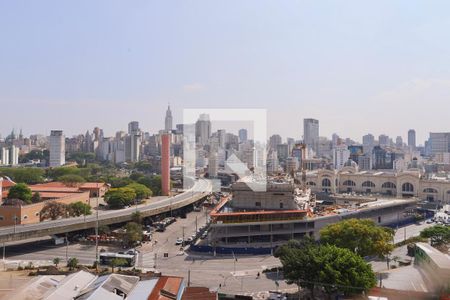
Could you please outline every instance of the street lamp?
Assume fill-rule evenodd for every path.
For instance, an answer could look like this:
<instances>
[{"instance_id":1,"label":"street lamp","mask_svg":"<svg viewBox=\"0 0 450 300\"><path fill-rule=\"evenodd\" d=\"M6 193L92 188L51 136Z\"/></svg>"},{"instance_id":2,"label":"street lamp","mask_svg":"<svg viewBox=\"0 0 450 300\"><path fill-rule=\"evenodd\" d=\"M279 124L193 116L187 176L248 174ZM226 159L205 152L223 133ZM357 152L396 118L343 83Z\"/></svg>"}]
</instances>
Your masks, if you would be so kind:
<instances>
[{"instance_id":1,"label":"street lamp","mask_svg":"<svg viewBox=\"0 0 450 300\"><path fill-rule=\"evenodd\" d=\"M16 232L17 218L16 214L15 216L14 214L14 235Z\"/></svg>"}]
</instances>

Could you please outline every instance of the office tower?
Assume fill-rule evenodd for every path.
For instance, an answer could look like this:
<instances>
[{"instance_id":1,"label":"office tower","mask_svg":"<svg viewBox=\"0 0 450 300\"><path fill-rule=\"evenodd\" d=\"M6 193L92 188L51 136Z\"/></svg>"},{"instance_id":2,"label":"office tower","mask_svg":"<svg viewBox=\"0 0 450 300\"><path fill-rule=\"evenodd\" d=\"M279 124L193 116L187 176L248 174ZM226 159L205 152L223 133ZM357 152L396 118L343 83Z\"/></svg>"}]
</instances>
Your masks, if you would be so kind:
<instances>
[{"instance_id":1,"label":"office tower","mask_svg":"<svg viewBox=\"0 0 450 300\"><path fill-rule=\"evenodd\" d=\"M139 122L135 121L133 121L128 124L128 134L130 134L140 131L139 126Z\"/></svg>"},{"instance_id":2,"label":"office tower","mask_svg":"<svg viewBox=\"0 0 450 300\"><path fill-rule=\"evenodd\" d=\"M350 152L347 147L346 145L337 145L333 150L333 160L334 168L337 170L341 170L344 166L344 165L348 160L350 156Z\"/></svg>"},{"instance_id":3,"label":"office tower","mask_svg":"<svg viewBox=\"0 0 450 300\"><path fill-rule=\"evenodd\" d=\"M374 146L374 137L373 135L369 133L369 134L363 136L363 144L364 152L367 153L371 153L372 149Z\"/></svg>"},{"instance_id":4,"label":"office tower","mask_svg":"<svg viewBox=\"0 0 450 300\"><path fill-rule=\"evenodd\" d=\"M141 139L141 134L140 132L136 132L131 134L127 137L126 142L128 141L129 145L125 145L130 148L126 150L126 154L128 152L129 155L127 159L128 160L132 162L136 162L140 160Z\"/></svg>"},{"instance_id":5,"label":"office tower","mask_svg":"<svg viewBox=\"0 0 450 300\"><path fill-rule=\"evenodd\" d=\"M359 157L363 155L364 153L364 151L363 146L357 145L351 145L347 147L350 152L350 154L349 158L353 160L355 163L359 164Z\"/></svg>"},{"instance_id":6,"label":"office tower","mask_svg":"<svg viewBox=\"0 0 450 300\"><path fill-rule=\"evenodd\" d=\"M317 152L318 145L317 145L319 138L319 121L315 119L307 118L308 119L304 119L304 132L303 139L305 144L310 148Z\"/></svg>"},{"instance_id":7,"label":"office tower","mask_svg":"<svg viewBox=\"0 0 450 300\"><path fill-rule=\"evenodd\" d=\"M226 131L223 129L221 129L217 131L218 139L218 143L219 147L223 149L225 148L226 140Z\"/></svg>"},{"instance_id":8,"label":"office tower","mask_svg":"<svg viewBox=\"0 0 450 300\"><path fill-rule=\"evenodd\" d=\"M170 194L170 151L171 135L168 133L166 133L161 136L162 141L161 154L161 187L162 195L165 196L169 196Z\"/></svg>"},{"instance_id":9,"label":"office tower","mask_svg":"<svg viewBox=\"0 0 450 300\"><path fill-rule=\"evenodd\" d=\"M368 153L360 156L358 156L358 164L359 170L363 170L367 171L372 169L372 155Z\"/></svg>"},{"instance_id":10,"label":"office tower","mask_svg":"<svg viewBox=\"0 0 450 300\"><path fill-rule=\"evenodd\" d=\"M380 135L379 136L379 145L382 146L386 146L390 145L390 143L389 136L382 134Z\"/></svg>"},{"instance_id":11,"label":"office tower","mask_svg":"<svg viewBox=\"0 0 450 300\"><path fill-rule=\"evenodd\" d=\"M282 144L282 137L276 133L269 138L269 149L274 150L276 150L278 145Z\"/></svg>"},{"instance_id":12,"label":"office tower","mask_svg":"<svg viewBox=\"0 0 450 300\"><path fill-rule=\"evenodd\" d=\"M9 164L13 166L16 165L18 165L19 161L19 148L13 145L12 145L9 150Z\"/></svg>"},{"instance_id":13,"label":"office tower","mask_svg":"<svg viewBox=\"0 0 450 300\"><path fill-rule=\"evenodd\" d=\"M316 156L321 157L329 157L331 158L333 154L332 155L333 144L332 146L332 141L329 140L325 137L319 137L317 144L317 147Z\"/></svg>"},{"instance_id":14,"label":"office tower","mask_svg":"<svg viewBox=\"0 0 450 300\"><path fill-rule=\"evenodd\" d=\"M442 132L440 133L430 133L429 140L430 147L431 153L432 154L434 155L438 153L445 153L450 152L450 132Z\"/></svg>"},{"instance_id":15,"label":"office tower","mask_svg":"<svg viewBox=\"0 0 450 300\"><path fill-rule=\"evenodd\" d=\"M209 178L216 178L218 174L218 157L217 152L215 149L214 151L210 151L208 159L208 172Z\"/></svg>"},{"instance_id":16,"label":"office tower","mask_svg":"<svg viewBox=\"0 0 450 300\"><path fill-rule=\"evenodd\" d=\"M201 145L207 145L209 139L211 135L211 122L208 114L201 114L199 118L196 123L196 127L195 131L196 135L196 142Z\"/></svg>"},{"instance_id":17,"label":"office tower","mask_svg":"<svg viewBox=\"0 0 450 300\"><path fill-rule=\"evenodd\" d=\"M52 130L49 139L49 145L50 159L49 166L52 167L56 167L61 166L65 164L65 138L62 130Z\"/></svg>"},{"instance_id":18,"label":"office tower","mask_svg":"<svg viewBox=\"0 0 450 300\"><path fill-rule=\"evenodd\" d=\"M410 129L408 132L408 145L412 151L413 150L416 148L416 133L414 129Z\"/></svg>"},{"instance_id":19,"label":"office tower","mask_svg":"<svg viewBox=\"0 0 450 300\"><path fill-rule=\"evenodd\" d=\"M277 156L278 160L283 161L285 161L289 156L289 149L288 144L279 144L276 149L277 151Z\"/></svg>"},{"instance_id":20,"label":"office tower","mask_svg":"<svg viewBox=\"0 0 450 300\"><path fill-rule=\"evenodd\" d=\"M396 139L396 147L398 148L402 148L403 146L403 140L401 136L397 136Z\"/></svg>"},{"instance_id":21,"label":"office tower","mask_svg":"<svg viewBox=\"0 0 450 300\"><path fill-rule=\"evenodd\" d=\"M332 133L332 146L334 147L338 145L339 143L340 145L340 139L339 134L338 136L335 132L333 135Z\"/></svg>"},{"instance_id":22,"label":"office tower","mask_svg":"<svg viewBox=\"0 0 450 300\"><path fill-rule=\"evenodd\" d=\"M165 121L165 130L166 132L170 132L172 130L173 126L173 122L172 113L169 105L166 112Z\"/></svg>"},{"instance_id":23,"label":"office tower","mask_svg":"<svg viewBox=\"0 0 450 300\"><path fill-rule=\"evenodd\" d=\"M176 133L179 134L183 134L184 132L184 124L176 124Z\"/></svg>"},{"instance_id":24,"label":"office tower","mask_svg":"<svg viewBox=\"0 0 450 300\"><path fill-rule=\"evenodd\" d=\"M247 129L240 129L238 133L239 138L239 142L241 143L247 141L248 136L247 135Z\"/></svg>"}]
</instances>

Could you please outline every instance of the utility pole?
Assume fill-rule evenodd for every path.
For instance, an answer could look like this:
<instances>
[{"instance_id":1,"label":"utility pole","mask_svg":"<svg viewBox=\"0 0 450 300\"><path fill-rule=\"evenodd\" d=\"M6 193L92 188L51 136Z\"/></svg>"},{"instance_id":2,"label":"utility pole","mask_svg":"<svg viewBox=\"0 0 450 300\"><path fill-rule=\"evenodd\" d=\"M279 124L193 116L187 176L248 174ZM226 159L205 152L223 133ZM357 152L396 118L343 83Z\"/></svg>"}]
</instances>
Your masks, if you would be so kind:
<instances>
[{"instance_id":1,"label":"utility pole","mask_svg":"<svg viewBox=\"0 0 450 300\"><path fill-rule=\"evenodd\" d=\"M182 226L182 239L183 241L182 242L183 247L185 243L185 227L187 226Z\"/></svg>"},{"instance_id":2,"label":"utility pole","mask_svg":"<svg viewBox=\"0 0 450 300\"><path fill-rule=\"evenodd\" d=\"M99 256L98 247L98 243L99 225L99 203L98 194L96 200L97 204L96 221L95 233L96 237L95 241L96 241L95 247L96 255L96 268L98 272Z\"/></svg>"},{"instance_id":3,"label":"utility pole","mask_svg":"<svg viewBox=\"0 0 450 300\"><path fill-rule=\"evenodd\" d=\"M68 262L68 246L69 244L67 232L65 235L66 245L66 262Z\"/></svg>"},{"instance_id":4,"label":"utility pole","mask_svg":"<svg viewBox=\"0 0 450 300\"><path fill-rule=\"evenodd\" d=\"M190 287L190 269L188 269L188 279L187 286Z\"/></svg>"},{"instance_id":5,"label":"utility pole","mask_svg":"<svg viewBox=\"0 0 450 300\"><path fill-rule=\"evenodd\" d=\"M198 219L196 215L195 222L196 233L197 235L198 227L198 221L197 223Z\"/></svg>"},{"instance_id":6,"label":"utility pole","mask_svg":"<svg viewBox=\"0 0 450 300\"><path fill-rule=\"evenodd\" d=\"M17 217L18 216L14 215L14 235L16 233L16 229Z\"/></svg>"},{"instance_id":7,"label":"utility pole","mask_svg":"<svg viewBox=\"0 0 450 300\"><path fill-rule=\"evenodd\" d=\"M3 262L5 262L5 242L3 242Z\"/></svg>"}]
</instances>

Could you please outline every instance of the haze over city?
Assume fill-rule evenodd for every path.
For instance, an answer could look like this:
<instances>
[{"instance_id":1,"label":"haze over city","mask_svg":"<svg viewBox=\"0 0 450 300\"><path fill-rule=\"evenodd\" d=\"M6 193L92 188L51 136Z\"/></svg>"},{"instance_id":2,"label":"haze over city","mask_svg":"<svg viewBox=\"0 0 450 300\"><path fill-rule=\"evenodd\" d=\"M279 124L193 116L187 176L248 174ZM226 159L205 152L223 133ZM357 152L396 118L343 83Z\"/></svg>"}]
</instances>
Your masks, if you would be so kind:
<instances>
[{"instance_id":1,"label":"haze over city","mask_svg":"<svg viewBox=\"0 0 450 300\"><path fill-rule=\"evenodd\" d=\"M118 1L81 1L76 4L47 1L28 3L20 1L3 1L0 5L0 35L4 38L0 55L0 102L2 106L1 133L5 137L13 127L28 134L39 133L48 135L51 129L60 128L68 135L77 134L95 126L103 128L108 136L125 127L130 120L138 120L145 131L155 132L160 128L167 103L171 102L175 123L181 123L182 108L266 108L268 112L268 134L278 133L285 137L301 138L302 119L310 117L321 120L321 135L330 137L333 132L360 141L363 134L369 133L406 136L408 128L416 128L418 142L423 143L429 131L448 131L447 113L449 108L450 70L448 29L450 25L447 14L450 3L443 1L429 2L409 1L379 1L368 3L357 1L298 2L288 1L279 2L257 1L212 3L208 1L182 2L159 2L135 1L131 4Z\"/></svg>"}]
</instances>

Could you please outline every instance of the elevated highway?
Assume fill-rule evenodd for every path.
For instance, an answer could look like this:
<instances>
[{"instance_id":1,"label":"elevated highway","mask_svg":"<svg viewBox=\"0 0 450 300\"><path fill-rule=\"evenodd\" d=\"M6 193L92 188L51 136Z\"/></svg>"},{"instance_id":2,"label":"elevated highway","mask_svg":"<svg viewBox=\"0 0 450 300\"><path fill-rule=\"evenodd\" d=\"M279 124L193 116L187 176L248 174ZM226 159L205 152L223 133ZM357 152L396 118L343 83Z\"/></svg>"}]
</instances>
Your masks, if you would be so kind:
<instances>
[{"instance_id":1,"label":"elevated highway","mask_svg":"<svg viewBox=\"0 0 450 300\"><path fill-rule=\"evenodd\" d=\"M130 221L134 212L139 211L143 217L153 216L190 205L207 196L210 192L203 192L211 189L210 182L203 179L198 179L195 184L194 187L180 194L145 205L140 205L124 209L116 210L109 210L98 214L98 220L99 226L125 222ZM97 223L97 215L94 211L93 215L47 221L31 224L3 227L0 230L0 243L40 237L86 229L95 228Z\"/></svg>"}]
</instances>

